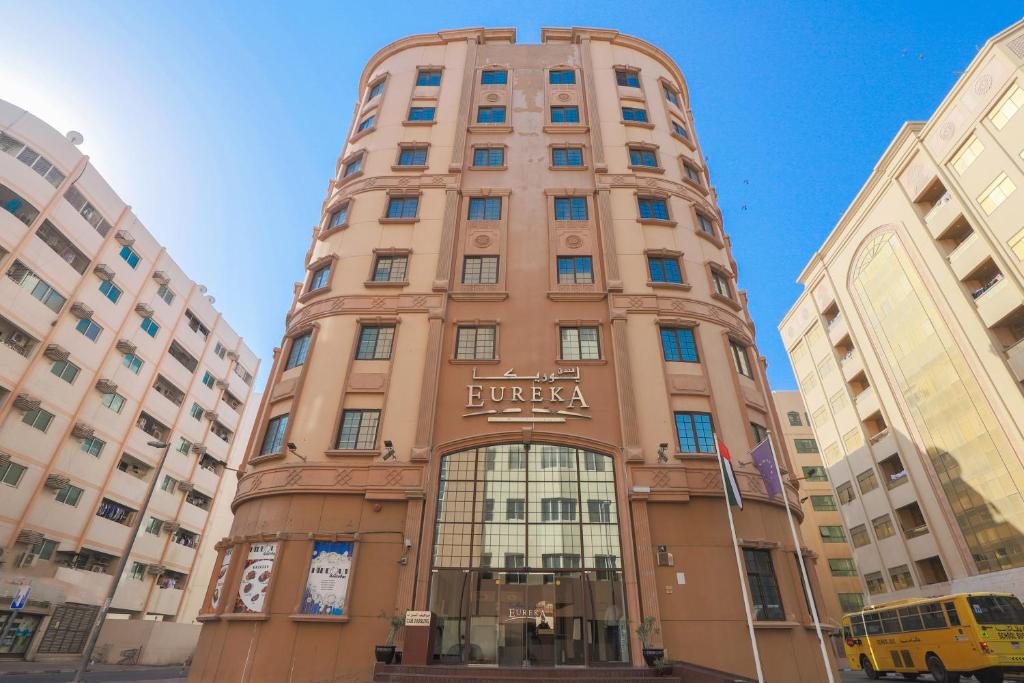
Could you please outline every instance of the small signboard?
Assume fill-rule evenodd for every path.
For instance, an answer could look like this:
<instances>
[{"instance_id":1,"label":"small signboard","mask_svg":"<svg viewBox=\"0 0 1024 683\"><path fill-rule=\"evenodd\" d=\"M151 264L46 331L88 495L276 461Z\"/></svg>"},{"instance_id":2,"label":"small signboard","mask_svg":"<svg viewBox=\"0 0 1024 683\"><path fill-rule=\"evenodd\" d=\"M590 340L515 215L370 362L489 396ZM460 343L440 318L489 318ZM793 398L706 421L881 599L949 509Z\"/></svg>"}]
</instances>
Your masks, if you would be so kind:
<instances>
[{"instance_id":1,"label":"small signboard","mask_svg":"<svg viewBox=\"0 0 1024 683\"><path fill-rule=\"evenodd\" d=\"M27 603L31 590L31 584L24 584L19 587L10 604L10 610L18 610L24 608Z\"/></svg>"},{"instance_id":2,"label":"small signboard","mask_svg":"<svg viewBox=\"0 0 1024 683\"><path fill-rule=\"evenodd\" d=\"M431 624L431 611L416 611L408 610L405 615L405 626L425 626L429 627Z\"/></svg>"}]
</instances>

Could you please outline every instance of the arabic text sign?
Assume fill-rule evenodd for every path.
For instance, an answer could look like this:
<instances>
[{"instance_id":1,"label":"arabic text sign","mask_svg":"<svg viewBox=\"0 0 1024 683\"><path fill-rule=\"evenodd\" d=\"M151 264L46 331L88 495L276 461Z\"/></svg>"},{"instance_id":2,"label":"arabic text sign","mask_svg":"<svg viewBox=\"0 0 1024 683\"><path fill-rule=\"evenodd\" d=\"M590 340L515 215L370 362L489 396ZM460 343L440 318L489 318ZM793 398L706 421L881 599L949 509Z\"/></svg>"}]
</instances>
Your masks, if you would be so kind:
<instances>
[{"instance_id":1,"label":"arabic text sign","mask_svg":"<svg viewBox=\"0 0 1024 683\"><path fill-rule=\"evenodd\" d=\"M465 407L470 410L463 417L487 416L488 422L566 422L567 418L590 419L589 415L580 411L590 407L583 394L579 367L569 368L558 368L549 373L535 373L531 375L519 375L511 368L503 374L494 376L480 376L474 367L471 383L467 384L467 401Z\"/></svg>"},{"instance_id":2,"label":"arabic text sign","mask_svg":"<svg viewBox=\"0 0 1024 683\"><path fill-rule=\"evenodd\" d=\"M432 613L429 611L416 611L410 610L405 613L405 626L430 626Z\"/></svg>"}]
</instances>

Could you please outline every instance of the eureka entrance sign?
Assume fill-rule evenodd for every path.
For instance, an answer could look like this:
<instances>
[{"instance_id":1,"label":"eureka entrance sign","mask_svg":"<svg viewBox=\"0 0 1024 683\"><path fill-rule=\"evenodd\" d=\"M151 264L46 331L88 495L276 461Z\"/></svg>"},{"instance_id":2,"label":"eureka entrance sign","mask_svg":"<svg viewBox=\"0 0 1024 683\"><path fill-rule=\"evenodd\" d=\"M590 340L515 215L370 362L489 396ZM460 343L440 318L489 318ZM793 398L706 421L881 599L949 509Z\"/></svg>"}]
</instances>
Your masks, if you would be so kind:
<instances>
[{"instance_id":1,"label":"eureka entrance sign","mask_svg":"<svg viewBox=\"0 0 1024 683\"><path fill-rule=\"evenodd\" d=\"M549 374L518 375L511 368L503 374L494 376L479 376L474 367L471 383L467 384L467 401L465 407L471 411L463 413L462 417L475 417L486 416L488 422L527 423L565 423L568 418L581 419L591 419L590 415L580 412L590 407L582 393L580 368L557 368Z\"/></svg>"}]
</instances>

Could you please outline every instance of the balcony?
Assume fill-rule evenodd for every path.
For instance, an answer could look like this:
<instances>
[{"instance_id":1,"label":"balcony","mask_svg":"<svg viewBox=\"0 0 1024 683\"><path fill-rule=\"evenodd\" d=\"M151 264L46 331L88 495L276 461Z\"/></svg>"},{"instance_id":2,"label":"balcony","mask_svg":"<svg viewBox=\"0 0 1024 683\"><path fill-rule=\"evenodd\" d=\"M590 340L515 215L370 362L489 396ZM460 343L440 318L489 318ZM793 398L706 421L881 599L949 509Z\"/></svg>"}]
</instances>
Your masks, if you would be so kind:
<instances>
[{"instance_id":1,"label":"balcony","mask_svg":"<svg viewBox=\"0 0 1024 683\"><path fill-rule=\"evenodd\" d=\"M39 343L37 339L5 317L0 316L0 367L4 373L13 378L21 376L27 367L29 359Z\"/></svg>"},{"instance_id":2,"label":"balcony","mask_svg":"<svg viewBox=\"0 0 1024 683\"><path fill-rule=\"evenodd\" d=\"M933 238L940 236L962 215L962 210L958 203L952 199L948 192L944 192L936 199L934 203L924 214L924 222Z\"/></svg>"},{"instance_id":3,"label":"balcony","mask_svg":"<svg viewBox=\"0 0 1024 683\"><path fill-rule=\"evenodd\" d=\"M844 317L834 302L823 314L823 321L831 343L834 345L841 339L848 334L847 326Z\"/></svg>"},{"instance_id":4,"label":"balcony","mask_svg":"<svg viewBox=\"0 0 1024 683\"><path fill-rule=\"evenodd\" d=\"M838 358L842 375L844 379L848 382L855 377L864 373L864 368L862 359L860 355L856 350L851 348L843 355Z\"/></svg>"},{"instance_id":5,"label":"balcony","mask_svg":"<svg viewBox=\"0 0 1024 683\"><path fill-rule=\"evenodd\" d=\"M888 489L892 489L907 483L908 479L908 474L897 452L893 454L879 461L878 465L883 481Z\"/></svg>"},{"instance_id":6,"label":"balcony","mask_svg":"<svg viewBox=\"0 0 1024 683\"><path fill-rule=\"evenodd\" d=\"M140 476L126 471L122 471L119 467L112 475L106 491L118 499L135 504L141 504L146 492L147 480L144 475ZM144 472L150 472L150 468L146 466Z\"/></svg>"},{"instance_id":7,"label":"balcony","mask_svg":"<svg viewBox=\"0 0 1024 683\"><path fill-rule=\"evenodd\" d=\"M216 471L200 467L201 468L197 468L193 476L193 483L198 490L211 496L216 494L220 479L220 475Z\"/></svg>"},{"instance_id":8,"label":"balcony","mask_svg":"<svg viewBox=\"0 0 1024 683\"><path fill-rule=\"evenodd\" d=\"M178 519L182 524L192 528L203 529L208 515L208 510L198 507L190 503L185 503L181 508ZM195 492L188 494L195 495Z\"/></svg>"},{"instance_id":9,"label":"balcony","mask_svg":"<svg viewBox=\"0 0 1024 683\"><path fill-rule=\"evenodd\" d=\"M896 515L903 533L907 539L915 538L929 533L928 526L918 504L914 502L896 509Z\"/></svg>"},{"instance_id":10,"label":"balcony","mask_svg":"<svg viewBox=\"0 0 1024 683\"><path fill-rule=\"evenodd\" d=\"M148 609L149 612L159 614L171 616L176 614L180 605L184 591L182 589L170 588L160 588L153 593L153 598Z\"/></svg>"},{"instance_id":11,"label":"balcony","mask_svg":"<svg viewBox=\"0 0 1024 683\"><path fill-rule=\"evenodd\" d=\"M56 569L54 578L59 581L73 586L76 593L77 602L84 602L88 604L101 604L109 590L114 577L102 570L102 565L95 565L92 569L80 569L67 566L61 566Z\"/></svg>"},{"instance_id":12,"label":"balcony","mask_svg":"<svg viewBox=\"0 0 1024 683\"><path fill-rule=\"evenodd\" d=\"M951 268L958 279L962 280L975 270L990 256L988 246L978 233L973 232L947 256Z\"/></svg>"},{"instance_id":13,"label":"balcony","mask_svg":"<svg viewBox=\"0 0 1024 683\"><path fill-rule=\"evenodd\" d=\"M983 322L989 327L997 326L998 322L1011 314L1021 303L1021 294L1009 280L1000 279L988 285L985 291L975 298L978 310Z\"/></svg>"},{"instance_id":14,"label":"balcony","mask_svg":"<svg viewBox=\"0 0 1024 683\"><path fill-rule=\"evenodd\" d=\"M167 353L180 364L190 375L194 373L198 364L197 358L191 353L176 339L172 341Z\"/></svg>"},{"instance_id":15,"label":"balcony","mask_svg":"<svg viewBox=\"0 0 1024 683\"><path fill-rule=\"evenodd\" d=\"M104 547L120 549L126 547L131 530L128 525L97 515L93 520L87 533L86 538Z\"/></svg>"},{"instance_id":16,"label":"balcony","mask_svg":"<svg viewBox=\"0 0 1024 683\"><path fill-rule=\"evenodd\" d=\"M111 604L112 609L140 612L145 608L145 601L149 591L150 583L147 576L139 580L126 575L119 584ZM132 555L127 569L131 570L131 562L136 557Z\"/></svg>"},{"instance_id":17,"label":"balcony","mask_svg":"<svg viewBox=\"0 0 1024 683\"><path fill-rule=\"evenodd\" d=\"M1008 360L1011 370L1018 381L1024 382L1024 338L1006 350Z\"/></svg>"},{"instance_id":18,"label":"balcony","mask_svg":"<svg viewBox=\"0 0 1024 683\"><path fill-rule=\"evenodd\" d=\"M136 427L153 439L166 442L170 437L170 429L165 425L151 416L151 415L143 411L137 420Z\"/></svg>"},{"instance_id":19,"label":"balcony","mask_svg":"<svg viewBox=\"0 0 1024 683\"><path fill-rule=\"evenodd\" d=\"M877 395L873 388L869 386L855 396L854 401L858 415L864 416L868 416L878 412L880 410L880 406Z\"/></svg>"}]
</instances>

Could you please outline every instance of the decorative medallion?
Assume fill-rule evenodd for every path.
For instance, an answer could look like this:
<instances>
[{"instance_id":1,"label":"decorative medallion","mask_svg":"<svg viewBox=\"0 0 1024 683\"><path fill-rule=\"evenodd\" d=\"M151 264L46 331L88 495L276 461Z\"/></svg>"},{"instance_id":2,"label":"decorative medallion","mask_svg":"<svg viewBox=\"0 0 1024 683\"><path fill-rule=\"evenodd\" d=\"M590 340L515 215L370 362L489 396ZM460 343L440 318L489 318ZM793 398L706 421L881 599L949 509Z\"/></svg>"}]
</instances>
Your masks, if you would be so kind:
<instances>
[{"instance_id":1,"label":"decorative medallion","mask_svg":"<svg viewBox=\"0 0 1024 683\"><path fill-rule=\"evenodd\" d=\"M938 135L940 139L948 141L952 138L956 130L955 125L951 121L947 121L939 128Z\"/></svg>"},{"instance_id":2,"label":"decorative medallion","mask_svg":"<svg viewBox=\"0 0 1024 683\"><path fill-rule=\"evenodd\" d=\"M583 244L583 239L579 235L570 235L565 239L566 246L572 249L579 249Z\"/></svg>"},{"instance_id":3,"label":"decorative medallion","mask_svg":"<svg viewBox=\"0 0 1024 683\"><path fill-rule=\"evenodd\" d=\"M486 234L478 234L473 240L473 242L476 246L481 248L485 248L491 245L492 241L491 237Z\"/></svg>"},{"instance_id":4,"label":"decorative medallion","mask_svg":"<svg viewBox=\"0 0 1024 683\"><path fill-rule=\"evenodd\" d=\"M992 76L989 74L982 74L974 85L974 93L979 96L982 96L989 92L992 86L993 82Z\"/></svg>"},{"instance_id":5,"label":"decorative medallion","mask_svg":"<svg viewBox=\"0 0 1024 683\"><path fill-rule=\"evenodd\" d=\"M562 93L558 95L559 102L560 101L565 102L569 101L570 97L567 93Z\"/></svg>"},{"instance_id":6,"label":"decorative medallion","mask_svg":"<svg viewBox=\"0 0 1024 683\"><path fill-rule=\"evenodd\" d=\"M399 180L398 184L403 187L405 187L409 185L411 181L409 177L404 177Z\"/></svg>"},{"instance_id":7,"label":"decorative medallion","mask_svg":"<svg viewBox=\"0 0 1024 683\"><path fill-rule=\"evenodd\" d=\"M499 100L499 96L495 93L490 93L492 94L487 95L486 99L490 102L496 102Z\"/></svg>"}]
</instances>

